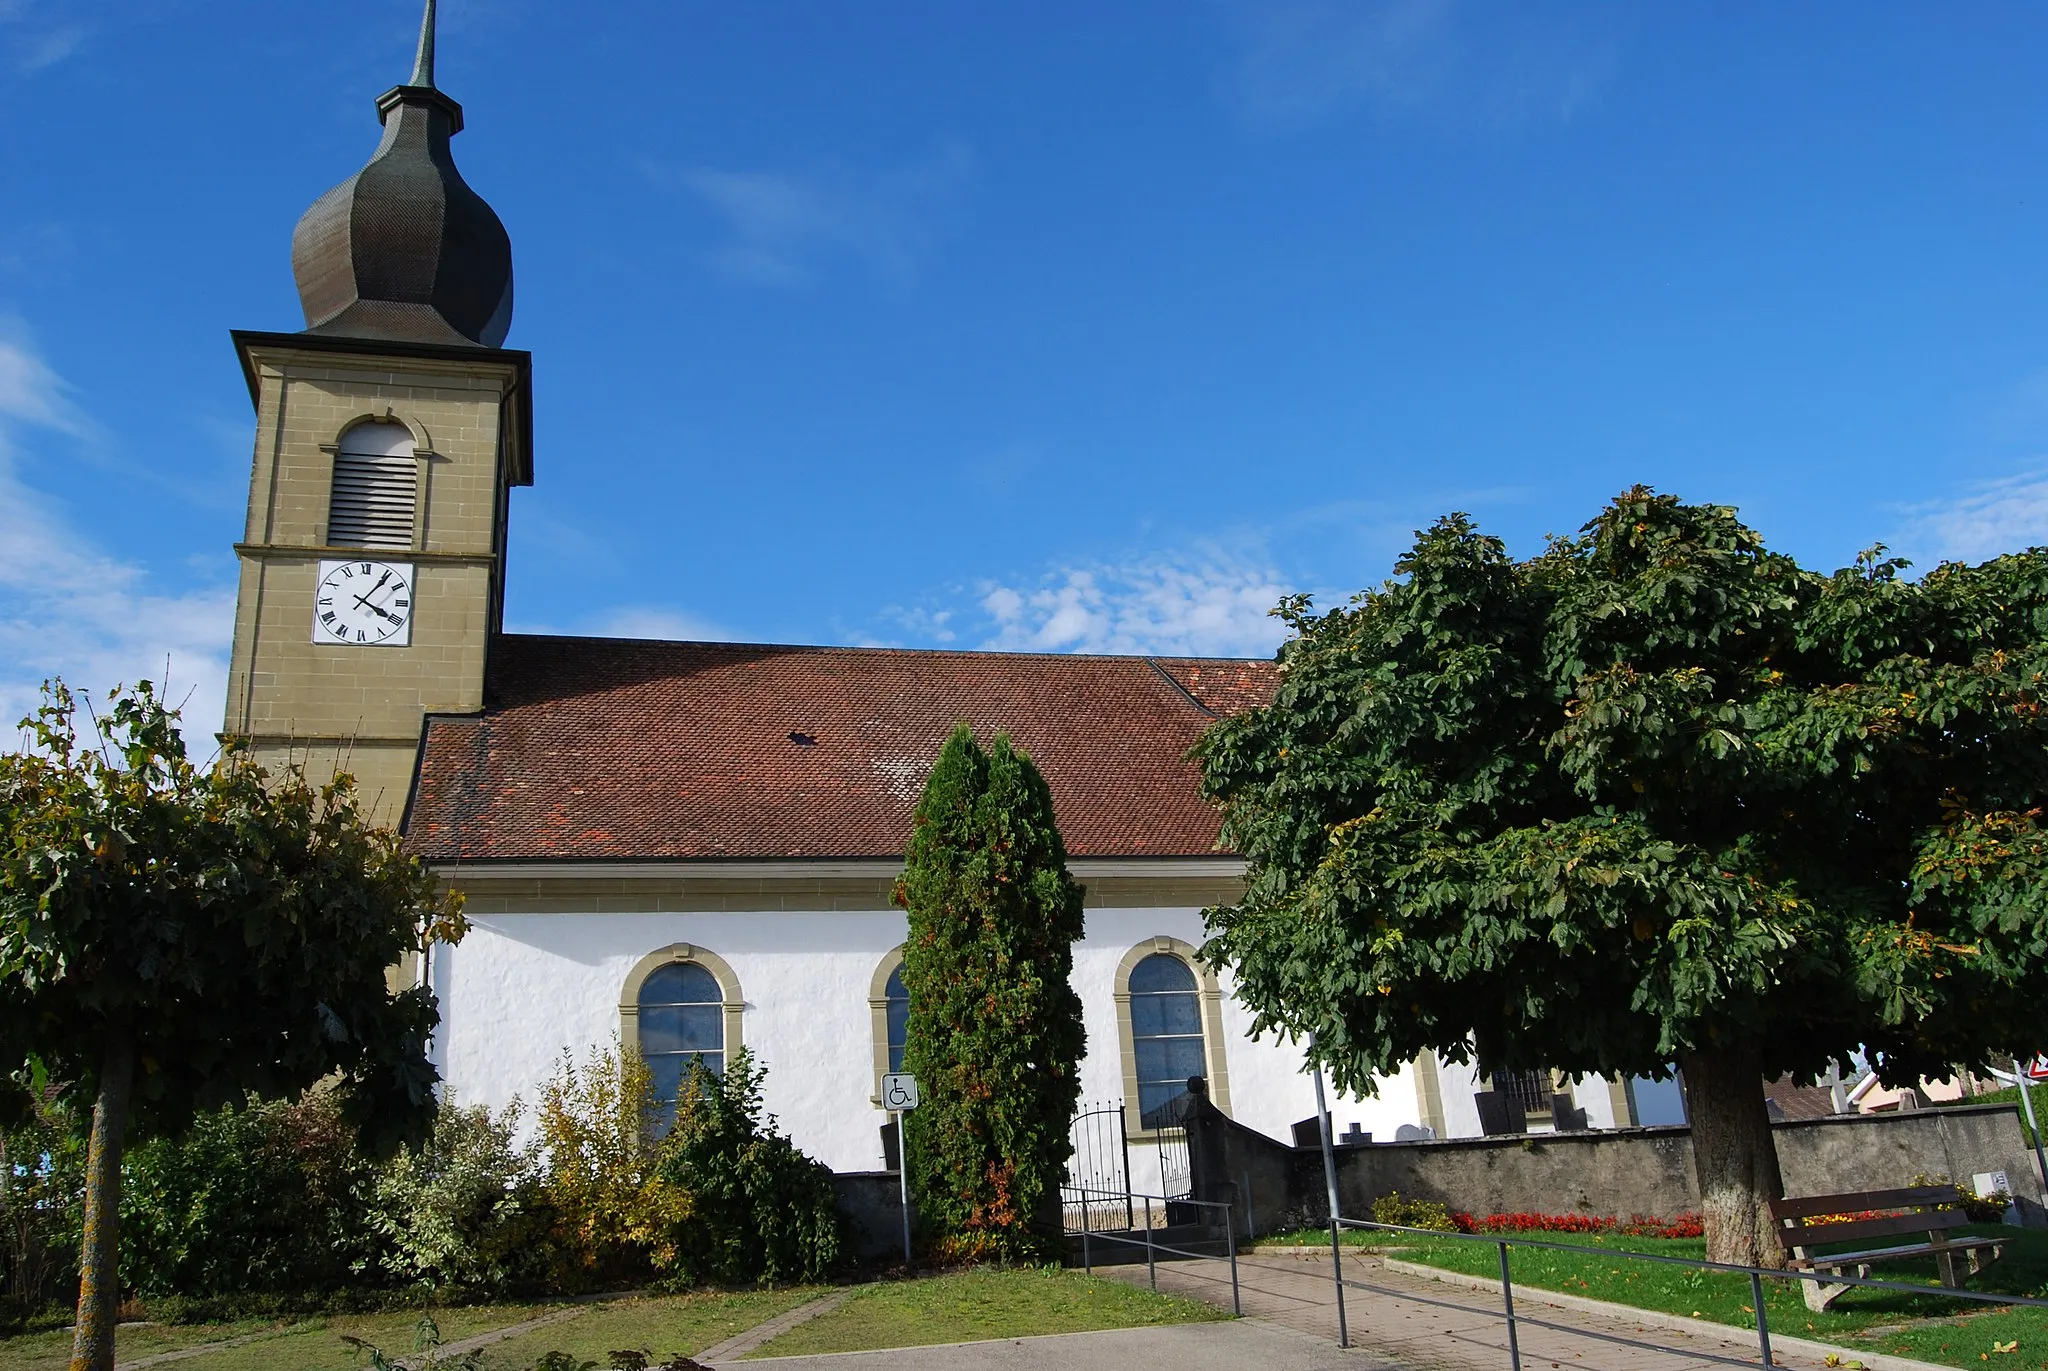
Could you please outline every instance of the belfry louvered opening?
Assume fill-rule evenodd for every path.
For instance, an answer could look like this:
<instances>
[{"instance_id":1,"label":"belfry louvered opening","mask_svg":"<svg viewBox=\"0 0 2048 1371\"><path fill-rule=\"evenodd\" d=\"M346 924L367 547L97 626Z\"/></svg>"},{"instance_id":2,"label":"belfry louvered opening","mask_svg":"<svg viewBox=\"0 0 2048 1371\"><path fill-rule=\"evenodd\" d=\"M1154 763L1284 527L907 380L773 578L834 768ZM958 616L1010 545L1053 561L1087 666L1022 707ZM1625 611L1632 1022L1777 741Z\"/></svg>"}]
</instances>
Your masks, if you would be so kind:
<instances>
[{"instance_id":1,"label":"belfry louvered opening","mask_svg":"<svg viewBox=\"0 0 2048 1371\"><path fill-rule=\"evenodd\" d=\"M328 545L373 548L408 549L413 546L419 469L411 433L403 424L370 422L350 429L343 437L335 457L327 536Z\"/></svg>"}]
</instances>

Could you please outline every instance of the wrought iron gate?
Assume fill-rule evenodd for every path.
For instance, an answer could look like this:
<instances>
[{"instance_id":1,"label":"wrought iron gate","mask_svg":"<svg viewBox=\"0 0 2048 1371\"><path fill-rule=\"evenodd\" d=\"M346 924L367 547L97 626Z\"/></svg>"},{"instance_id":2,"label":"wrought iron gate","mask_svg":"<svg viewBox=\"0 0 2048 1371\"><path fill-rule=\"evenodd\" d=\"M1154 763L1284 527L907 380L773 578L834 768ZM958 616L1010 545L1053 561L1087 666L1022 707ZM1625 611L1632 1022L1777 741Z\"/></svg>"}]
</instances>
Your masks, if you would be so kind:
<instances>
[{"instance_id":1,"label":"wrought iron gate","mask_svg":"<svg viewBox=\"0 0 2048 1371\"><path fill-rule=\"evenodd\" d=\"M1126 1116L1122 1101L1085 1105L1073 1120L1069 1136L1073 1149L1067 1165L1062 1205L1067 1229L1134 1227Z\"/></svg>"}]
</instances>

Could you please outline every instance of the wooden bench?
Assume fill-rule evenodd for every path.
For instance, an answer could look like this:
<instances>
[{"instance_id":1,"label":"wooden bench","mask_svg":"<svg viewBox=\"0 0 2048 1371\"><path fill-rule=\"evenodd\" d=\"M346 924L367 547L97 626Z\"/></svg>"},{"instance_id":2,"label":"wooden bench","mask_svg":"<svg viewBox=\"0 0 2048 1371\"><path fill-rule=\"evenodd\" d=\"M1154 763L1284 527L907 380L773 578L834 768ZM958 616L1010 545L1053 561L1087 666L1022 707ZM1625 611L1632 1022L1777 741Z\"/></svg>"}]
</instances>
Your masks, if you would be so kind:
<instances>
[{"instance_id":1,"label":"wooden bench","mask_svg":"<svg viewBox=\"0 0 2048 1371\"><path fill-rule=\"evenodd\" d=\"M1780 1240L1796 1269L1868 1279L1872 1263L1925 1255L1934 1255L1943 1285L1959 1289L1964 1277L1959 1257L1973 1275L1982 1269L1985 1248L1993 1261L2002 1254L2002 1239L1949 1235L1970 1222L1957 1187L1952 1184L1771 1200L1770 1207ZM1807 1307L1820 1312L1853 1286L1816 1280L1800 1281ZM1905 1234L1921 1234L1923 1240L1906 1245L1827 1253L1818 1253L1817 1248ZM1902 1211L1871 1218L1846 1217L1876 1211Z\"/></svg>"}]
</instances>

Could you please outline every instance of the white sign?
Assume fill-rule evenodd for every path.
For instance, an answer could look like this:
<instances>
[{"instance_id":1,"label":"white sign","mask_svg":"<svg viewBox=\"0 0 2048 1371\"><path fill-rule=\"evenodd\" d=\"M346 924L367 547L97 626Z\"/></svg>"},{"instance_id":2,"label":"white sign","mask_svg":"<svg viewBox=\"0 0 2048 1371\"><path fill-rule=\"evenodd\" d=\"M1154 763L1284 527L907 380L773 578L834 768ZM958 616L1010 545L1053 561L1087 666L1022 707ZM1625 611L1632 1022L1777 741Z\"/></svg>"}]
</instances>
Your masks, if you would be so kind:
<instances>
[{"instance_id":1,"label":"white sign","mask_svg":"<svg viewBox=\"0 0 2048 1371\"><path fill-rule=\"evenodd\" d=\"M917 1108L920 1101L918 1086L914 1076L908 1073L884 1074L881 1081L881 1096L883 1108L890 1112L903 1112Z\"/></svg>"},{"instance_id":2,"label":"white sign","mask_svg":"<svg viewBox=\"0 0 2048 1371\"><path fill-rule=\"evenodd\" d=\"M2025 1066L2024 1071L2028 1079L2036 1081L2048 1081L2048 1056L2037 1056Z\"/></svg>"}]
</instances>

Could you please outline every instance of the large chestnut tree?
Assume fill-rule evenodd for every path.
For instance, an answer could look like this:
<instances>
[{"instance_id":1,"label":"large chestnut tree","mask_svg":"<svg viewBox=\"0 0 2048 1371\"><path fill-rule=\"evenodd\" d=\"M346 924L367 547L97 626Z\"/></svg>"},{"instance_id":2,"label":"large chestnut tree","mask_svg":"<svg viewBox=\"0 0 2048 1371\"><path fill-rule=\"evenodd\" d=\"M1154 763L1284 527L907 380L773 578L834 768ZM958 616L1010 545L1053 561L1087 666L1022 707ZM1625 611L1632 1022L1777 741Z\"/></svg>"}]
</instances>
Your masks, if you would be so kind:
<instances>
[{"instance_id":1,"label":"large chestnut tree","mask_svg":"<svg viewBox=\"0 0 2048 1371\"><path fill-rule=\"evenodd\" d=\"M1229 843L1249 862L1244 900L1211 911L1207 958L1230 966L1262 1029L1307 1039L1340 1086L1357 1091L1426 1050L1491 1069L1662 1076L1683 1069L1711 1258L1781 1264L1764 1201L1783 1192L1760 1082L1783 1072L1808 1078L1860 1050L1892 1083L2035 1050L2048 986L2048 729L2041 710L2048 659L2048 548L1936 569L1913 581L1878 549L1828 576L1769 550L1729 507L1691 505L1635 487L1538 557L1518 561L1461 515L1441 520L1398 562L1394 579L1323 615L1296 597L1277 610L1291 628L1274 703L1216 724L1196 750Z\"/></svg>"}]
</instances>

